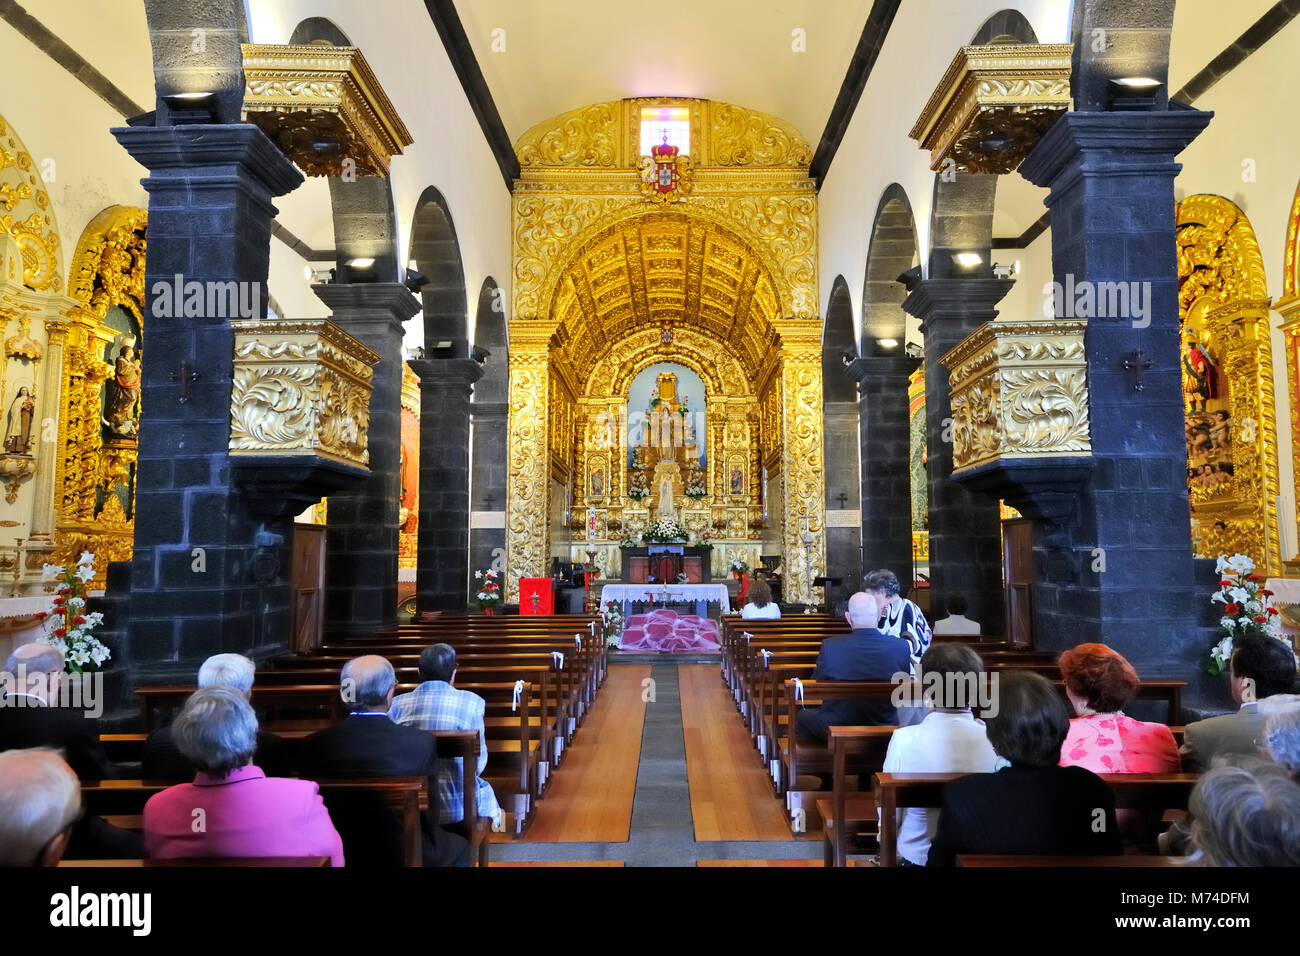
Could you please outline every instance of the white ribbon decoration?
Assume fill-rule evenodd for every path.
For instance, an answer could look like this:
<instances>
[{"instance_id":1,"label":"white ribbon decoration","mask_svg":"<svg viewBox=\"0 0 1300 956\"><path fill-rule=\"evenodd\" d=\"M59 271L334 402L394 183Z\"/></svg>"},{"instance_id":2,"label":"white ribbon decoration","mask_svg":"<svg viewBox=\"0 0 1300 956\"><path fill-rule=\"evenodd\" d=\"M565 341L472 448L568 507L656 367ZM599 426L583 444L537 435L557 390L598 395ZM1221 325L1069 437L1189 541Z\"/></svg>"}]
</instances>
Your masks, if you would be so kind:
<instances>
[{"instance_id":1,"label":"white ribbon decoration","mask_svg":"<svg viewBox=\"0 0 1300 956\"><path fill-rule=\"evenodd\" d=\"M743 637L746 639L747 643L752 639L753 635L748 632L743 632Z\"/></svg>"},{"instance_id":2,"label":"white ribbon decoration","mask_svg":"<svg viewBox=\"0 0 1300 956\"><path fill-rule=\"evenodd\" d=\"M582 645L582 641L580 633L574 635L575 645L576 649L581 653Z\"/></svg>"},{"instance_id":3,"label":"white ribbon decoration","mask_svg":"<svg viewBox=\"0 0 1300 956\"><path fill-rule=\"evenodd\" d=\"M524 684L524 680L518 680L514 683L512 706L512 712L516 712L522 693Z\"/></svg>"},{"instance_id":4,"label":"white ribbon decoration","mask_svg":"<svg viewBox=\"0 0 1300 956\"><path fill-rule=\"evenodd\" d=\"M595 636L595 632L596 622L593 621L588 623L587 627L588 626L593 637Z\"/></svg>"},{"instance_id":5,"label":"white ribbon decoration","mask_svg":"<svg viewBox=\"0 0 1300 956\"><path fill-rule=\"evenodd\" d=\"M769 667L769 659L772 655L772 652L766 649L761 649L759 652L763 659L765 668Z\"/></svg>"},{"instance_id":6,"label":"white ribbon decoration","mask_svg":"<svg viewBox=\"0 0 1300 956\"><path fill-rule=\"evenodd\" d=\"M797 703L802 703L804 700L804 691L803 682L798 678L792 678L795 685L795 699Z\"/></svg>"},{"instance_id":7,"label":"white ribbon decoration","mask_svg":"<svg viewBox=\"0 0 1300 956\"><path fill-rule=\"evenodd\" d=\"M558 669L561 670L564 668L564 657L563 653L556 651L552 651L553 661Z\"/></svg>"}]
</instances>

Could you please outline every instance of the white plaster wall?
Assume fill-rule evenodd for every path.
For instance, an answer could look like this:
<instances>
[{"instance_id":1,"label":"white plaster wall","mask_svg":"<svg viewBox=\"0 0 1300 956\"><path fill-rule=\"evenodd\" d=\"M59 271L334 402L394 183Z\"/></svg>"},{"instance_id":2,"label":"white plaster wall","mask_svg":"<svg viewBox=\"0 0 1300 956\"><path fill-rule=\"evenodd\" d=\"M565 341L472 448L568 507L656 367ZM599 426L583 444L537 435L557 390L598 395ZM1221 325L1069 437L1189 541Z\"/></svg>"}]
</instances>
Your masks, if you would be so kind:
<instances>
[{"instance_id":1,"label":"white plaster wall","mask_svg":"<svg viewBox=\"0 0 1300 956\"><path fill-rule=\"evenodd\" d=\"M510 194L423 3L418 0L383 0L384 16L375 16L372 5L351 0L250 0L250 41L260 43L286 43L299 22L313 16L329 18L360 48L416 142L392 161L391 180L399 225L398 252L404 263L416 201L427 186L434 185L446 199L458 237L465 276L466 306L472 336L475 319L474 303L485 278L491 274L510 301ZM287 312L297 293L290 290L294 281L304 284L302 261L295 256L296 281L277 257L271 288ZM423 345L422 319L418 316L406 324L408 345ZM297 234L316 249L322 245L310 234ZM286 225L298 232L286 211Z\"/></svg>"},{"instance_id":2,"label":"white plaster wall","mask_svg":"<svg viewBox=\"0 0 1300 956\"><path fill-rule=\"evenodd\" d=\"M856 327L860 329L863 286L871 226L882 192L895 181L905 188L914 214L922 263L928 259L930 214L934 174L928 168L929 156L907 135L959 46L966 44L989 16L1002 9L1019 9L1032 25L1040 42L1069 42L1070 0L1020 0L1011 3L994 0L930 0L924 3L902 3L821 190L819 202L820 301L827 302L835 275L844 274L852 297Z\"/></svg>"},{"instance_id":3,"label":"white plaster wall","mask_svg":"<svg viewBox=\"0 0 1300 956\"><path fill-rule=\"evenodd\" d=\"M1198 100L1195 107L1216 113L1209 126L1179 157L1184 168L1175 182L1178 198L1203 192L1230 198L1247 215L1258 239L1265 266L1269 294L1275 302L1281 298L1287 221L1300 177L1300 130L1294 122L1294 94L1287 79L1295 76L1300 49L1300 22L1292 22ZM1296 526L1295 466L1291 454L1290 404L1287 388L1283 334L1275 328L1282 318L1274 311L1272 341L1279 450L1279 473L1282 504L1279 522L1283 555L1290 557L1297 553ZM1243 162L1253 159L1255 181L1243 179ZM1205 64L1185 67L1189 76ZM1225 46L1236 34L1222 36ZM1173 47L1177 51L1180 41L1176 32Z\"/></svg>"}]
</instances>

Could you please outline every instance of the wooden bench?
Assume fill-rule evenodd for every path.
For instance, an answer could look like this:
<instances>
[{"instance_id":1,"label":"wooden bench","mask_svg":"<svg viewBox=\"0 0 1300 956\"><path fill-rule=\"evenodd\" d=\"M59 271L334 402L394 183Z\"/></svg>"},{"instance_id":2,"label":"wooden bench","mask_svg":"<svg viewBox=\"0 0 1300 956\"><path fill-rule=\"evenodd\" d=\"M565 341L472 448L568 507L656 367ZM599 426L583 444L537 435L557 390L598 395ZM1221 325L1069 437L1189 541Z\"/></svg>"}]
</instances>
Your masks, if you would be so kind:
<instances>
[{"instance_id":1,"label":"wooden bench","mask_svg":"<svg viewBox=\"0 0 1300 956\"><path fill-rule=\"evenodd\" d=\"M966 775L961 773L939 774L898 774L876 773L873 788L880 811L880 866L895 866L897 859L897 810L903 808L941 808L943 803L943 792L946 785ZM1189 796L1199 778L1197 774L1177 773L1173 774L1102 774L1098 775L1114 792L1117 809L1131 809L1147 812L1186 807Z\"/></svg>"}]
</instances>

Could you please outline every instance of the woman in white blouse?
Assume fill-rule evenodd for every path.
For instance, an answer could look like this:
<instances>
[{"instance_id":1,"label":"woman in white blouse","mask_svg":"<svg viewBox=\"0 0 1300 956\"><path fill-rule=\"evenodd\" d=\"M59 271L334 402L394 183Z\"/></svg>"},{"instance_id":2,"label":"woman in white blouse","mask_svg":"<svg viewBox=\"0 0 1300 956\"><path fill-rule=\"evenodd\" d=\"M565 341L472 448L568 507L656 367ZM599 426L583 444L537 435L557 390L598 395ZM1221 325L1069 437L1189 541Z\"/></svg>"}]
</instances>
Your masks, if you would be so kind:
<instances>
[{"instance_id":1,"label":"woman in white blouse","mask_svg":"<svg viewBox=\"0 0 1300 956\"><path fill-rule=\"evenodd\" d=\"M749 602L745 604L741 611L742 619L779 619L781 615L778 607L772 599L772 595L769 585L763 579L758 579L751 584L747 592Z\"/></svg>"}]
</instances>

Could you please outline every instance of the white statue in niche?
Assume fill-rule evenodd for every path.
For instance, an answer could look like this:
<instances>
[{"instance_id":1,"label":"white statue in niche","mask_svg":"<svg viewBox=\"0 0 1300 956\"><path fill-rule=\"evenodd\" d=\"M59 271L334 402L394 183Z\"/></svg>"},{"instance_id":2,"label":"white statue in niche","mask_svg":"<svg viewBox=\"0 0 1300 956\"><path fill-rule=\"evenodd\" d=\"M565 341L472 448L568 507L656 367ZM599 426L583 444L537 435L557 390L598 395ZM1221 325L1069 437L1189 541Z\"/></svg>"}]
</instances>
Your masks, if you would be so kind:
<instances>
[{"instance_id":1,"label":"white statue in niche","mask_svg":"<svg viewBox=\"0 0 1300 956\"><path fill-rule=\"evenodd\" d=\"M660 492L657 518L661 520L675 518L675 511L673 497L673 483L670 476L665 475L660 483Z\"/></svg>"}]
</instances>

